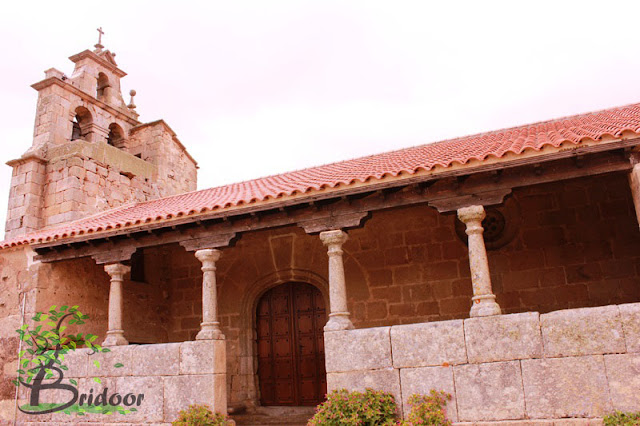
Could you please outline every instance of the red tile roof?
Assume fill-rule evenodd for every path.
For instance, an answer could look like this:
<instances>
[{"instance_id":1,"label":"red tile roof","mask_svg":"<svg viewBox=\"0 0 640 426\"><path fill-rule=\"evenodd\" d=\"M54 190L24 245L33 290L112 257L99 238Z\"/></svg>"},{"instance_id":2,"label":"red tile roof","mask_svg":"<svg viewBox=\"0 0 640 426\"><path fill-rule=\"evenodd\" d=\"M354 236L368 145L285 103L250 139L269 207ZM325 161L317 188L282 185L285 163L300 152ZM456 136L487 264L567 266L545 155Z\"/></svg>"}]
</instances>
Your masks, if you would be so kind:
<instances>
[{"instance_id":1,"label":"red tile roof","mask_svg":"<svg viewBox=\"0 0 640 426\"><path fill-rule=\"evenodd\" d=\"M303 196L308 193L338 187L347 187L359 183L372 183L382 179L421 172L448 168L457 163L463 165L475 160L482 162L492 157L500 159L510 152L517 155L529 151L539 151L547 147L559 147L564 144L577 145L585 141L600 142L606 135L618 137L625 131L640 133L640 103L626 106L539 123L443 141L296 171L129 205L103 212L89 217L48 229L41 230L0 243L0 248L32 243L42 243L90 233L97 233L119 228L134 227L148 223L251 204L256 204L285 196Z\"/></svg>"}]
</instances>

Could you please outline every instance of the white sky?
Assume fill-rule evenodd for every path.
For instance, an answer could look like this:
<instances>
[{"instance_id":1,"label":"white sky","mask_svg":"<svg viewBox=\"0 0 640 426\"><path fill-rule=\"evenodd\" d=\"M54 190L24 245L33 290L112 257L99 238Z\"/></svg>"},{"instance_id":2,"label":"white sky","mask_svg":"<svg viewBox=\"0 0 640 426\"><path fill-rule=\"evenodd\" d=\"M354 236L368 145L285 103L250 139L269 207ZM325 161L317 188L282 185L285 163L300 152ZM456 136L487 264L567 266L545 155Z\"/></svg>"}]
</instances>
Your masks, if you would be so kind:
<instances>
[{"instance_id":1,"label":"white sky","mask_svg":"<svg viewBox=\"0 0 640 426\"><path fill-rule=\"evenodd\" d=\"M138 93L136 101L142 122L164 118L199 163L199 189L208 187L449 138L640 101L640 32L637 27L640 5L639 1L537 1L533 2L364 0L266 1L84 1L74 2L6 1L0 10L0 159L3 163L19 156L31 146L37 92L29 86L42 79L46 68L55 67L70 75L73 64L66 58L94 45L99 25L105 30L103 45L116 53L119 66L129 74L122 82L124 95L133 87ZM4 224L11 169L0 164L0 224Z\"/></svg>"}]
</instances>

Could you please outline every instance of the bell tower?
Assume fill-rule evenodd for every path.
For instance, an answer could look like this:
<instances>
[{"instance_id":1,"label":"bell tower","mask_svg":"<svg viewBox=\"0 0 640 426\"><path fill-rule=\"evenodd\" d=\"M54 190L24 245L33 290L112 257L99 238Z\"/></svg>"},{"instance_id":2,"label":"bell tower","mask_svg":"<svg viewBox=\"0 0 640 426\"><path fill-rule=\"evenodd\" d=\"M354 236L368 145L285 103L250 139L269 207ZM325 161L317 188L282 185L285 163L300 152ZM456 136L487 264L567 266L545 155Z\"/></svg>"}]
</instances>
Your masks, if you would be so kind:
<instances>
[{"instance_id":1,"label":"bell tower","mask_svg":"<svg viewBox=\"0 0 640 426\"><path fill-rule=\"evenodd\" d=\"M102 46L103 29L99 28L99 39L94 50L85 50L68 58L75 64L71 78L55 68L47 69L44 80L32 85L38 94L32 145L20 158L7 162L13 169L6 226L6 238L11 238L50 226L79 219L94 213L126 204L196 190L197 164L168 125L162 120L141 124L134 102L135 91L130 91L131 101L126 105L121 92L120 80L127 75L116 63L115 54Z\"/></svg>"}]
</instances>

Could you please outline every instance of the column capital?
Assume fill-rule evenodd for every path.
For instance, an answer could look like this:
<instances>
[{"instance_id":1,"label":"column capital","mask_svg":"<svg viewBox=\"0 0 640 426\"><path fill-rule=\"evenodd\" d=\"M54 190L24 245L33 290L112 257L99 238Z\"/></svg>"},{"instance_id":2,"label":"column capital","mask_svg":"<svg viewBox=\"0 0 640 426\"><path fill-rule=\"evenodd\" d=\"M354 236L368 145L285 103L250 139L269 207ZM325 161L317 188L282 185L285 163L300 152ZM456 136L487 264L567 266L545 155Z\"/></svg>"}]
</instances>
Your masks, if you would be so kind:
<instances>
[{"instance_id":1,"label":"column capital","mask_svg":"<svg viewBox=\"0 0 640 426\"><path fill-rule=\"evenodd\" d=\"M195 255L198 260L202 263L209 262L214 262L218 261L221 255L221 251L216 249L201 249L196 251L195 250Z\"/></svg>"},{"instance_id":2,"label":"column capital","mask_svg":"<svg viewBox=\"0 0 640 426\"><path fill-rule=\"evenodd\" d=\"M121 263L111 263L113 264L108 264L104 266L104 270L109 274L112 279L117 279L122 280L124 275L130 272L131 268L128 266Z\"/></svg>"},{"instance_id":3,"label":"column capital","mask_svg":"<svg viewBox=\"0 0 640 426\"><path fill-rule=\"evenodd\" d=\"M466 224L476 222L481 222L486 216L485 208L481 205L471 205L473 206L464 207L457 209L457 215L460 220L461 221Z\"/></svg>"},{"instance_id":4,"label":"column capital","mask_svg":"<svg viewBox=\"0 0 640 426\"><path fill-rule=\"evenodd\" d=\"M337 245L341 245L345 243L348 239L348 234L340 229L337 230L324 231L319 234L319 236L322 242L325 246Z\"/></svg>"}]
</instances>

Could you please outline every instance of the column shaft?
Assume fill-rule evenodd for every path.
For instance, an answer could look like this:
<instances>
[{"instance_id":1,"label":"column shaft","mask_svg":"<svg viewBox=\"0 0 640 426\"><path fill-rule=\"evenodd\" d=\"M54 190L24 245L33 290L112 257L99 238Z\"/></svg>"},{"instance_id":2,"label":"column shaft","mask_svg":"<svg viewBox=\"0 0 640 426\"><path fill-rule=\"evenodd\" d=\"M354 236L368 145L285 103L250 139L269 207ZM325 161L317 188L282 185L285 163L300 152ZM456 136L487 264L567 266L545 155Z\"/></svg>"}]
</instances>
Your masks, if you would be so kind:
<instances>
[{"instance_id":1,"label":"column shaft","mask_svg":"<svg viewBox=\"0 0 640 426\"><path fill-rule=\"evenodd\" d=\"M482 221L486 215L483 206L471 206L458 209L458 217L466 226L466 232L468 236L468 242L469 258L473 290L472 305L470 313L470 317L498 315L501 314L501 310L495 299L492 289L487 254L483 236L483 232Z\"/></svg>"},{"instance_id":2,"label":"column shaft","mask_svg":"<svg viewBox=\"0 0 640 426\"><path fill-rule=\"evenodd\" d=\"M195 252L196 257L202 262L203 279L202 288L203 320L201 324L201 329L195 338L198 340L220 340L225 338L220 329L217 314L217 296L216 269L215 262L220 258L221 252L215 249L202 249Z\"/></svg>"},{"instance_id":3,"label":"column shaft","mask_svg":"<svg viewBox=\"0 0 640 426\"><path fill-rule=\"evenodd\" d=\"M635 209L637 220L640 225L640 164L635 164L629 175L629 182Z\"/></svg>"},{"instance_id":4,"label":"column shaft","mask_svg":"<svg viewBox=\"0 0 640 426\"><path fill-rule=\"evenodd\" d=\"M103 346L108 346L127 345L128 343L124 335L124 331L122 326L123 308L122 285L124 279L124 275L130 271L130 267L124 265L119 263L105 265L104 269L111 277L109 298L108 311L108 327L107 336L103 343Z\"/></svg>"},{"instance_id":5,"label":"column shaft","mask_svg":"<svg viewBox=\"0 0 640 426\"><path fill-rule=\"evenodd\" d=\"M324 328L325 331L329 331L353 329L354 327L349 317L350 315L347 309L347 299L342 246L348 237L346 233L340 230L320 232L320 237L324 245L328 247L329 265L329 282L330 310L329 319Z\"/></svg>"}]
</instances>

